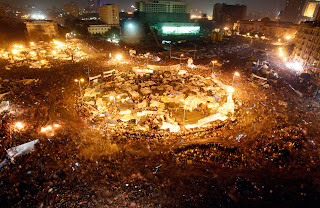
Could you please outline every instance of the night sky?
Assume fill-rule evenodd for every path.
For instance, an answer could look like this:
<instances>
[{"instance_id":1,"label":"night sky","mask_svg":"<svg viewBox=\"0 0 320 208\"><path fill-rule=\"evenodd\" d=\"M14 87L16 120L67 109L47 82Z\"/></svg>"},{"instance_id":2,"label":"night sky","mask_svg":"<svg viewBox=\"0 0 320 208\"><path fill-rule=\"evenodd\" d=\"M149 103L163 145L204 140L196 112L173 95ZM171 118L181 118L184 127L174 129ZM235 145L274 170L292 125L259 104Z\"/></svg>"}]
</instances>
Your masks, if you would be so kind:
<instances>
[{"instance_id":1,"label":"night sky","mask_svg":"<svg viewBox=\"0 0 320 208\"><path fill-rule=\"evenodd\" d=\"M280 10L284 7L285 0L183 0L190 4L191 9L197 9L201 11L210 15L212 14L212 10L214 3L220 3L222 2L230 4L244 4L248 5L248 11L267 11L276 12ZM7 1L11 2L16 1L21 3L26 4L26 2L34 3L34 4L44 8L48 7L55 6L59 8L62 7L63 3L68 2L68 0L0 0L1 1ZM137 1L140 0L102 0L106 3L116 4L120 6L120 9L127 9ZM87 4L88 0L72 0L77 3L78 3L81 8L84 8Z\"/></svg>"}]
</instances>

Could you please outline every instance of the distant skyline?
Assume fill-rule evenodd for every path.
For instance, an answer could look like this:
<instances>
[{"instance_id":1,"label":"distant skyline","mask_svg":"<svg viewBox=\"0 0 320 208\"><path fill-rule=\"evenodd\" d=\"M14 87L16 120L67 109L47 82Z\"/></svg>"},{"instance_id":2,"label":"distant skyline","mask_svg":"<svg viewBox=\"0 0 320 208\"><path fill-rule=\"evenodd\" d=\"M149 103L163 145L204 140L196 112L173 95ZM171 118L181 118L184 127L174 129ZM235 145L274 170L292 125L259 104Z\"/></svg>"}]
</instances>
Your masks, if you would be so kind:
<instances>
[{"instance_id":1,"label":"distant skyline","mask_svg":"<svg viewBox=\"0 0 320 208\"><path fill-rule=\"evenodd\" d=\"M274 13L279 12L282 8L284 10L285 0L181 0L186 2L190 5L191 9L196 10L202 11L202 13L206 13L210 16L212 14L213 6L216 3L239 4L243 4L248 6L248 11L257 11L270 12ZM33 4L39 7L39 9L50 8L54 6L58 8L62 8L64 3L68 3L72 1L66 0L53 0L55 1L49 0L0 0L0 2L16 2L21 5L26 4ZM105 3L106 3L119 5L120 9L126 9L130 8L130 6L136 4L134 3L140 0L100 0ZM73 2L77 3L81 8L85 8L88 4L88 0L73 0Z\"/></svg>"}]
</instances>

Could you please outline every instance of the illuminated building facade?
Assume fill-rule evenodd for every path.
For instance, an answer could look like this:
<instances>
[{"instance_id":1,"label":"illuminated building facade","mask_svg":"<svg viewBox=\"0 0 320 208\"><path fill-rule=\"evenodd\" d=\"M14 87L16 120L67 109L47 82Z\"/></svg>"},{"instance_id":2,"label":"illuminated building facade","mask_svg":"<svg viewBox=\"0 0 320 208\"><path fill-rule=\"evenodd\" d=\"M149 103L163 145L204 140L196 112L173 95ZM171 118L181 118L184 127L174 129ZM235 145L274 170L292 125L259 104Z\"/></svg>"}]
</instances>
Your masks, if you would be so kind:
<instances>
[{"instance_id":1,"label":"illuminated building facade","mask_svg":"<svg viewBox=\"0 0 320 208\"><path fill-rule=\"evenodd\" d=\"M93 35L96 34L104 34L110 30L111 28L111 26L109 25L90 25L88 28L88 32Z\"/></svg>"},{"instance_id":2,"label":"illuminated building facade","mask_svg":"<svg viewBox=\"0 0 320 208\"><path fill-rule=\"evenodd\" d=\"M155 27L159 32L160 35L195 35L199 34L200 30L200 28L199 24L195 23L160 23L155 26Z\"/></svg>"},{"instance_id":3,"label":"illuminated building facade","mask_svg":"<svg viewBox=\"0 0 320 208\"><path fill-rule=\"evenodd\" d=\"M234 30L236 30L240 32L241 33L261 33L265 36L269 38L277 38L275 39L281 38L286 39L286 37L294 38L296 33L298 29L298 25L289 22L267 21L257 21L241 20L234 24Z\"/></svg>"},{"instance_id":4,"label":"illuminated building facade","mask_svg":"<svg viewBox=\"0 0 320 208\"><path fill-rule=\"evenodd\" d=\"M25 23L26 25L28 37L30 40L37 41L43 41L50 40L54 38L58 37L58 24L52 21L37 20L35 21L30 20Z\"/></svg>"},{"instance_id":5,"label":"illuminated building facade","mask_svg":"<svg viewBox=\"0 0 320 208\"><path fill-rule=\"evenodd\" d=\"M309 68L312 72L312 67L319 68L320 68L320 26L319 22L304 22L299 25L298 31L296 35L295 42L295 46L292 55L293 60L296 61L300 62L301 64L305 66L309 66Z\"/></svg>"},{"instance_id":6,"label":"illuminated building facade","mask_svg":"<svg viewBox=\"0 0 320 208\"><path fill-rule=\"evenodd\" d=\"M307 21L311 21L315 20L315 19L320 7L320 0L316 1L310 1L306 2L306 3L305 7L302 13L303 18L302 19L302 20Z\"/></svg>"},{"instance_id":7,"label":"illuminated building facade","mask_svg":"<svg viewBox=\"0 0 320 208\"><path fill-rule=\"evenodd\" d=\"M108 25L110 25L119 26L120 22L119 17L119 7L116 5L108 4L103 5L99 6L98 10L100 19L102 22Z\"/></svg>"},{"instance_id":8,"label":"illuminated building facade","mask_svg":"<svg viewBox=\"0 0 320 208\"><path fill-rule=\"evenodd\" d=\"M135 16L142 24L146 23L151 24L153 28L157 29L159 35L195 35L200 33L200 27L198 23L190 23L190 8L188 4L179 0L150 0L148 1L141 1L136 3L136 9Z\"/></svg>"}]
</instances>

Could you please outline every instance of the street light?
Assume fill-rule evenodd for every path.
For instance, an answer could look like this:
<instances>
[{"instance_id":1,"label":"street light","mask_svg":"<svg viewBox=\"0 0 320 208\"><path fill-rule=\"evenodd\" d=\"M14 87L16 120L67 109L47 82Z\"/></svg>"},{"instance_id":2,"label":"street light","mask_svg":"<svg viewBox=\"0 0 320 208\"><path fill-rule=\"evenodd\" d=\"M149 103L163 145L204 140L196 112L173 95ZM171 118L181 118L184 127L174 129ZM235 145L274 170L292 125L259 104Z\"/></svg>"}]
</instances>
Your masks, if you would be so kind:
<instances>
[{"instance_id":1,"label":"street light","mask_svg":"<svg viewBox=\"0 0 320 208\"><path fill-rule=\"evenodd\" d=\"M148 61L150 53L148 53L150 52L146 53L147 59L147 64L148 66Z\"/></svg>"},{"instance_id":2,"label":"street light","mask_svg":"<svg viewBox=\"0 0 320 208\"><path fill-rule=\"evenodd\" d=\"M83 100L82 95L81 82L84 82L84 80L82 77L81 79L77 80L79 79L74 79L76 80L74 81L79 83L79 89L81 98L82 98Z\"/></svg>"},{"instance_id":3,"label":"street light","mask_svg":"<svg viewBox=\"0 0 320 208\"><path fill-rule=\"evenodd\" d=\"M20 131L24 129L25 125L24 123L20 122L16 122L13 127L15 127L13 128L17 131Z\"/></svg>"},{"instance_id":4,"label":"street light","mask_svg":"<svg viewBox=\"0 0 320 208\"><path fill-rule=\"evenodd\" d=\"M188 102L189 101L183 100L180 101L184 102L184 112L183 121L183 125L185 125L185 121L186 111L186 106Z\"/></svg>"},{"instance_id":5,"label":"street light","mask_svg":"<svg viewBox=\"0 0 320 208\"><path fill-rule=\"evenodd\" d=\"M114 96L110 96L110 100L114 100L114 103L116 109L116 101Z\"/></svg>"},{"instance_id":6,"label":"street light","mask_svg":"<svg viewBox=\"0 0 320 208\"><path fill-rule=\"evenodd\" d=\"M196 49L197 45L193 43L191 43L195 46L194 55L194 61L196 58Z\"/></svg>"},{"instance_id":7,"label":"street light","mask_svg":"<svg viewBox=\"0 0 320 208\"><path fill-rule=\"evenodd\" d=\"M13 48L12 53L15 55L19 53L19 51L15 49L14 49Z\"/></svg>"},{"instance_id":8,"label":"street light","mask_svg":"<svg viewBox=\"0 0 320 208\"><path fill-rule=\"evenodd\" d=\"M184 55L185 54L181 54L180 57L180 66L181 64L181 60Z\"/></svg>"},{"instance_id":9,"label":"street light","mask_svg":"<svg viewBox=\"0 0 320 208\"><path fill-rule=\"evenodd\" d=\"M234 92L234 88L232 87L228 87L227 92L231 94Z\"/></svg>"},{"instance_id":10,"label":"street light","mask_svg":"<svg viewBox=\"0 0 320 208\"><path fill-rule=\"evenodd\" d=\"M117 60L120 61L122 60L122 55L121 54L117 54L116 57Z\"/></svg>"},{"instance_id":11,"label":"street light","mask_svg":"<svg viewBox=\"0 0 320 208\"><path fill-rule=\"evenodd\" d=\"M215 63L217 63L217 61L212 61L213 66L212 69L212 78L213 76L213 72Z\"/></svg>"},{"instance_id":12,"label":"street light","mask_svg":"<svg viewBox=\"0 0 320 208\"><path fill-rule=\"evenodd\" d=\"M237 72L235 72L233 76L232 86L233 86L235 77L237 76L240 77L240 74Z\"/></svg>"}]
</instances>

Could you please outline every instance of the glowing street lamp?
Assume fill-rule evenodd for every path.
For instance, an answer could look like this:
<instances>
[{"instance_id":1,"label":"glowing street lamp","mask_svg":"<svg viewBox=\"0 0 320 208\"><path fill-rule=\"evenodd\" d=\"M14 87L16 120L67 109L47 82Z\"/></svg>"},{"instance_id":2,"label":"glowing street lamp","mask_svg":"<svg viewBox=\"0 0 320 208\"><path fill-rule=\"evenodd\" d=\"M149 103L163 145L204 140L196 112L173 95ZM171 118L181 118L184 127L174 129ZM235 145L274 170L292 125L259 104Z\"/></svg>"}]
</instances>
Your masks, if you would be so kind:
<instances>
[{"instance_id":1,"label":"glowing street lamp","mask_svg":"<svg viewBox=\"0 0 320 208\"><path fill-rule=\"evenodd\" d=\"M110 96L110 100L112 101L113 99L115 107L116 107L116 101L114 96Z\"/></svg>"},{"instance_id":2,"label":"glowing street lamp","mask_svg":"<svg viewBox=\"0 0 320 208\"><path fill-rule=\"evenodd\" d=\"M232 87L228 87L227 92L231 94L234 92L234 88Z\"/></svg>"},{"instance_id":3,"label":"glowing street lamp","mask_svg":"<svg viewBox=\"0 0 320 208\"><path fill-rule=\"evenodd\" d=\"M180 66L181 64L181 60L184 55L185 54L181 54L180 57Z\"/></svg>"},{"instance_id":4,"label":"glowing street lamp","mask_svg":"<svg viewBox=\"0 0 320 208\"><path fill-rule=\"evenodd\" d=\"M214 65L218 62L216 61L212 61L211 63L213 64L212 71L212 78L213 76Z\"/></svg>"},{"instance_id":5,"label":"glowing street lamp","mask_svg":"<svg viewBox=\"0 0 320 208\"><path fill-rule=\"evenodd\" d=\"M286 37L287 40L290 40L291 38L290 34L289 36L288 34Z\"/></svg>"},{"instance_id":6,"label":"glowing street lamp","mask_svg":"<svg viewBox=\"0 0 320 208\"><path fill-rule=\"evenodd\" d=\"M150 53L149 52L146 54L147 58L147 64L148 66L148 62Z\"/></svg>"},{"instance_id":7,"label":"glowing street lamp","mask_svg":"<svg viewBox=\"0 0 320 208\"><path fill-rule=\"evenodd\" d=\"M20 131L24 129L25 125L24 123L20 122L16 122L13 127L16 131Z\"/></svg>"},{"instance_id":8,"label":"glowing street lamp","mask_svg":"<svg viewBox=\"0 0 320 208\"><path fill-rule=\"evenodd\" d=\"M235 77L237 76L240 77L240 74L237 72L235 72L233 76L232 86L233 86Z\"/></svg>"},{"instance_id":9,"label":"glowing street lamp","mask_svg":"<svg viewBox=\"0 0 320 208\"><path fill-rule=\"evenodd\" d=\"M81 97L82 99L82 91L81 86L81 82L84 82L84 80L82 77L81 79L77 80L79 79L74 79L76 80L74 81L79 83L79 89Z\"/></svg>"},{"instance_id":10,"label":"glowing street lamp","mask_svg":"<svg viewBox=\"0 0 320 208\"><path fill-rule=\"evenodd\" d=\"M188 102L189 101L183 100L180 101L184 102L184 112L183 121L183 125L185 125L185 121L186 111L186 106Z\"/></svg>"},{"instance_id":11,"label":"glowing street lamp","mask_svg":"<svg viewBox=\"0 0 320 208\"><path fill-rule=\"evenodd\" d=\"M19 53L19 51L15 49L13 49L12 51L12 55L13 54L15 55Z\"/></svg>"},{"instance_id":12,"label":"glowing street lamp","mask_svg":"<svg viewBox=\"0 0 320 208\"><path fill-rule=\"evenodd\" d=\"M116 59L119 61L121 61L123 57L121 56L123 55L120 54L116 55Z\"/></svg>"}]
</instances>

